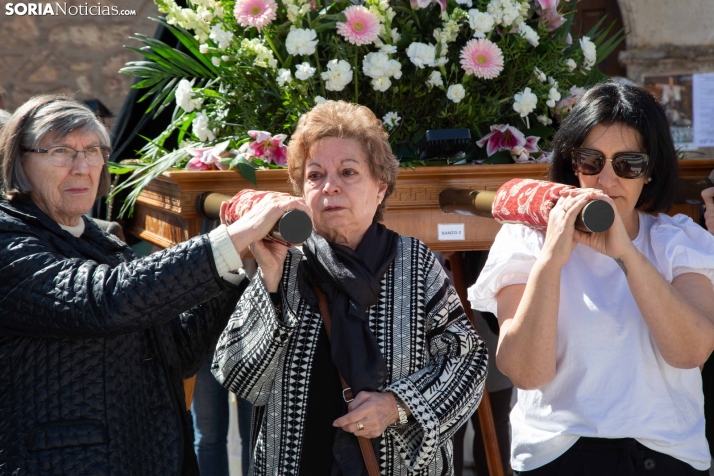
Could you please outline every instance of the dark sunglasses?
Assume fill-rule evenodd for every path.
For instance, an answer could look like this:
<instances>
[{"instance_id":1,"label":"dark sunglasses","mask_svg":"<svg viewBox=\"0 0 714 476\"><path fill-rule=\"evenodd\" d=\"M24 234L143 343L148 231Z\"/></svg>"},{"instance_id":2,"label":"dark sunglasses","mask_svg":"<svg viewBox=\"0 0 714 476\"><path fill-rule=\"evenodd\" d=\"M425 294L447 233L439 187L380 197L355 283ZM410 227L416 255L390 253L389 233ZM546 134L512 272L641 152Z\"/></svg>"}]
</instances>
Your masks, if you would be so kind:
<instances>
[{"instance_id":1,"label":"dark sunglasses","mask_svg":"<svg viewBox=\"0 0 714 476\"><path fill-rule=\"evenodd\" d=\"M572 167L575 172L585 175L595 175L600 173L604 167L606 160L611 160L614 171L617 176L628 179L635 179L644 176L649 162L649 157L647 154L638 152L620 152L615 154L612 159L606 159L603 153L594 149L580 148L575 148L572 153Z\"/></svg>"}]
</instances>

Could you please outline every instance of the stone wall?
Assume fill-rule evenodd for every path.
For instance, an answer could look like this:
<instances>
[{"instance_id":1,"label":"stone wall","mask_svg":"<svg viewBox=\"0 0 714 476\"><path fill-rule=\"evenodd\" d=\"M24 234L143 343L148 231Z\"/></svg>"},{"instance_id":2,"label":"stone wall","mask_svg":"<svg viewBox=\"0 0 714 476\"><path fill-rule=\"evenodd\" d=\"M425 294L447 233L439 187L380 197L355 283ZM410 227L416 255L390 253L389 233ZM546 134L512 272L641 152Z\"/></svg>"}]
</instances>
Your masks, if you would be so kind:
<instances>
[{"instance_id":1,"label":"stone wall","mask_svg":"<svg viewBox=\"0 0 714 476\"><path fill-rule=\"evenodd\" d=\"M17 8L19 2L0 0L0 86L5 89L4 106L11 111L35 94L46 93L63 93L80 100L99 99L114 114L118 113L134 78L117 72L128 61L140 59L140 55L126 49L122 45L142 46L128 37L137 32L152 36L157 24L146 17L158 17L157 7L152 0L91 0L69 0L57 2L65 6L66 15L56 8L57 15L8 15L7 7L10 2ZM82 15L78 8L87 4L105 7L116 7L119 11L134 10L136 15ZM70 15L71 11L80 14Z\"/></svg>"},{"instance_id":2,"label":"stone wall","mask_svg":"<svg viewBox=\"0 0 714 476\"><path fill-rule=\"evenodd\" d=\"M643 75L664 74L684 74L702 72L714 72L714 0L618 0L624 23L629 33L626 39L627 50L620 53L620 60L627 68L628 77L638 83L642 83Z\"/></svg>"}]
</instances>

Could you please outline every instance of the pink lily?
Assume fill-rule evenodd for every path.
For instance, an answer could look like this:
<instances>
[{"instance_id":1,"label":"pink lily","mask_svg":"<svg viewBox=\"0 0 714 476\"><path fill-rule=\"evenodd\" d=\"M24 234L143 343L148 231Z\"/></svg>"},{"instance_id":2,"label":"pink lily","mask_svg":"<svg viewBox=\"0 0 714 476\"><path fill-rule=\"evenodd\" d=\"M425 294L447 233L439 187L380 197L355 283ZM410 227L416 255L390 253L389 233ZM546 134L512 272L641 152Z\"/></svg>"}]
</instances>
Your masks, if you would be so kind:
<instances>
[{"instance_id":1,"label":"pink lily","mask_svg":"<svg viewBox=\"0 0 714 476\"><path fill-rule=\"evenodd\" d=\"M196 148L190 148L186 150L193 156L186 165L185 169L194 171L205 170L214 170L218 169L225 170L229 167L223 164L220 159L221 159L221 155L215 155L213 147Z\"/></svg>"},{"instance_id":2,"label":"pink lily","mask_svg":"<svg viewBox=\"0 0 714 476\"><path fill-rule=\"evenodd\" d=\"M566 18L562 15L558 14L557 10L554 6L553 8L547 8L543 9L540 15L540 19L545 23L549 31L553 31L560 27L566 22Z\"/></svg>"},{"instance_id":3,"label":"pink lily","mask_svg":"<svg viewBox=\"0 0 714 476\"><path fill-rule=\"evenodd\" d=\"M537 0L537 2L542 9L549 9L553 8L553 9L557 7L559 3L559 0Z\"/></svg>"},{"instance_id":4,"label":"pink lily","mask_svg":"<svg viewBox=\"0 0 714 476\"><path fill-rule=\"evenodd\" d=\"M271 161L277 165L283 166L287 165L287 147L282 143L288 136L284 134L279 134L271 137L271 133L264 131L258 131L252 130L247 133L254 141L250 142L248 146L251 156L263 159L269 162Z\"/></svg>"},{"instance_id":5,"label":"pink lily","mask_svg":"<svg viewBox=\"0 0 714 476\"><path fill-rule=\"evenodd\" d=\"M552 163L553 159L553 152L543 151L539 157L536 161L538 163Z\"/></svg>"},{"instance_id":6,"label":"pink lily","mask_svg":"<svg viewBox=\"0 0 714 476\"><path fill-rule=\"evenodd\" d=\"M514 127L505 124L493 125L490 128L491 132L480 139L476 144L480 147L487 143L487 153L489 157L500 150L509 150L520 147L523 147L528 143L523 133Z\"/></svg>"},{"instance_id":7,"label":"pink lily","mask_svg":"<svg viewBox=\"0 0 714 476\"><path fill-rule=\"evenodd\" d=\"M511 155L515 163L531 163L536 161L532 155L540 150L537 145L540 138L535 136L527 137L523 146L515 147L510 150Z\"/></svg>"}]
</instances>

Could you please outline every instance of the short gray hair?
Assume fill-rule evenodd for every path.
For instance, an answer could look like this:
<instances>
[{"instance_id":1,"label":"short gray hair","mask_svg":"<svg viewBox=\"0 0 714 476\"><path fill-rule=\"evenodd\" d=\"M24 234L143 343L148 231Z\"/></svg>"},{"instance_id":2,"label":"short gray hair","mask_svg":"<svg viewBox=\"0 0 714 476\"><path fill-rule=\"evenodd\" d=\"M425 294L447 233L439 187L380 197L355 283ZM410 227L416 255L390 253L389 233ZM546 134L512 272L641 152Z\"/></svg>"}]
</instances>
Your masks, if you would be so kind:
<instances>
[{"instance_id":1,"label":"short gray hair","mask_svg":"<svg viewBox=\"0 0 714 476\"><path fill-rule=\"evenodd\" d=\"M0 162L2 166L2 178L4 186L4 196L8 199L31 192L32 188L20 162L27 150L39 148L41 142L44 137L51 134L55 139L61 139L74 132L94 133L102 145L110 147L109 135L105 127L88 107L82 103L60 95L40 95L32 98L16 110L0 133ZM100 197L108 194L110 187L110 177L106 163L102 170L97 196Z\"/></svg>"}]
</instances>

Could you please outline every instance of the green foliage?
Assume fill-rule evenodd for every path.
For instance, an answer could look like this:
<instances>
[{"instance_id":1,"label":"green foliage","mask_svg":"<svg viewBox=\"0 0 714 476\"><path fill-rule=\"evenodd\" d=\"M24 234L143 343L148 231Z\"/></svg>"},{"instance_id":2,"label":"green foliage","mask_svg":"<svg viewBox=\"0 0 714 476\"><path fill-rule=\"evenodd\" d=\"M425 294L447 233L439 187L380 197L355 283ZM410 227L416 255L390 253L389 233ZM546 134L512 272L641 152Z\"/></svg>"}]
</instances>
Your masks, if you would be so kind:
<instances>
[{"instance_id":1,"label":"green foliage","mask_svg":"<svg viewBox=\"0 0 714 476\"><path fill-rule=\"evenodd\" d=\"M554 129L537 121L556 121L568 112L567 96L572 92L605 79L588 59L578 39L567 42L577 1L561 2L557 10L564 24L551 31L535 0L475 0L472 9L487 13L491 2L506 2L518 6L520 19L537 33L539 45L534 46L518 32L518 26L498 24L484 36L502 51L505 67L494 79L483 79L467 74L461 65L461 49L475 36L465 7L452 0L446 0L444 13L436 0L424 8L415 7L407 0L365 0L363 5L378 17L382 29L377 44L353 45L336 31L338 23L346 21L345 9L354 4L348 0L279 0L276 19L259 29L241 24L232 13L236 0L205 0L190 2L191 8L181 9L171 0L154 0L167 19L158 21L170 30L188 52L181 52L155 39L140 35L133 37L145 46L133 49L146 59L130 63L121 71L141 79L134 87L148 90L141 100L153 99L146 109L155 116L178 99L171 124L161 136L150 140L140 153L141 165L111 167L114 173L133 173L121 187L139 190L168 168L184 166L189 156L186 148L226 143L226 150L234 151L245 142L249 129L291 135L300 116L310 110L319 98L357 102L370 107L379 118L394 112L401 118L395 127L388 127L391 145L406 167L429 164L415 156L427 129L470 128L473 139L478 140L495 124L508 124L540 139L539 146L547 148ZM383 91L375 89L373 79L364 73L365 56L380 51L378 45L395 49L387 55L398 62L401 75L390 77L391 85ZM608 56L625 36L622 31L610 35L612 26L604 27L605 18L586 34L598 49L596 63ZM316 32L318 43L313 54L294 56L288 53L287 36L294 27ZM322 78L331 60L345 60L352 68L352 81L338 91ZM255 184L255 168L273 168L277 165L235 153L224 162ZM438 63L420 69L406 54L413 42L435 45ZM466 158L449 162L511 163L513 159L507 150L488 157L484 148L473 147ZM515 96L528 88L537 98L536 108L524 118L513 108ZM458 103L449 98L449 86L463 85L466 95ZM173 134L178 134L181 149L167 152L162 145ZM306 63L316 71L306 80L297 79L298 65ZM549 95L554 87L566 104L557 107ZM428 79L438 70L443 84L435 85ZM283 84L279 77L289 71L290 81ZM535 69L542 71L549 80L539 79Z\"/></svg>"}]
</instances>

